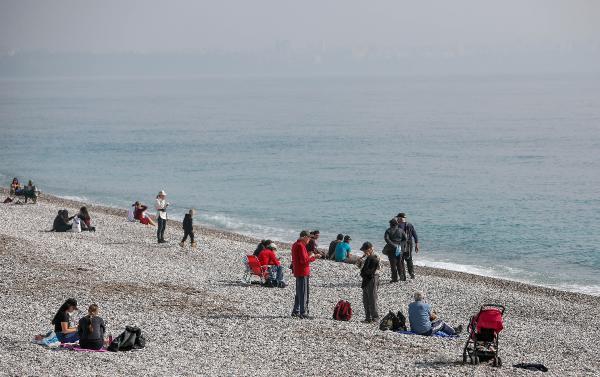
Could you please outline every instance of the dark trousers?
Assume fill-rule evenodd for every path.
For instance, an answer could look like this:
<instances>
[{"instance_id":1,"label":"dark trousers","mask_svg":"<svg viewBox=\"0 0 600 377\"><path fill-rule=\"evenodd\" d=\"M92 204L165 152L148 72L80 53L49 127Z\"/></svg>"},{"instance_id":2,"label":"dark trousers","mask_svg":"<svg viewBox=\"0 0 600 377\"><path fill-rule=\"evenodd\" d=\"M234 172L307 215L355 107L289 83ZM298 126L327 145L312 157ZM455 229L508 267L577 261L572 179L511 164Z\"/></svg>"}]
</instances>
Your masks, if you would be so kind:
<instances>
[{"instance_id":1,"label":"dark trousers","mask_svg":"<svg viewBox=\"0 0 600 377\"><path fill-rule=\"evenodd\" d=\"M103 346L103 339L99 339L97 340L80 340L79 344L80 348L94 350L98 350L102 348Z\"/></svg>"},{"instance_id":2,"label":"dark trousers","mask_svg":"<svg viewBox=\"0 0 600 377\"><path fill-rule=\"evenodd\" d=\"M194 232L189 230L184 230L184 236L181 242L183 242L182 243L186 241L189 235L191 243L194 243Z\"/></svg>"},{"instance_id":3,"label":"dark trousers","mask_svg":"<svg viewBox=\"0 0 600 377\"><path fill-rule=\"evenodd\" d=\"M406 247L402 254L401 267L401 280L406 280L406 275L404 265L406 261L406 268L411 278L414 278L414 268L412 254L413 256L413 245L412 241L406 243Z\"/></svg>"},{"instance_id":4,"label":"dark trousers","mask_svg":"<svg viewBox=\"0 0 600 377\"><path fill-rule=\"evenodd\" d=\"M309 276L305 277L296 277L296 292L293 310L291 314L307 315L310 313L308 308L309 302Z\"/></svg>"},{"instance_id":5,"label":"dark trousers","mask_svg":"<svg viewBox=\"0 0 600 377\"><path fill-rule=\"evenodd\" d=\"M158 241L164 240L164 235L166 227L167 220L160 217L158 217L157 236Z\"/></svg>"},{"instance_id":6,"label":"dark trousers","mask_svg":"<svg viewBox=\"0 0 600 377\"><path fill-rule=\"evenodd\" d=\"M377 292L379 284L379 276L376 275L370 279L366 284L362 289L363 291L363 303L365 311L365 319L371 319L378 318L379 316L377 306Z\"/></svg>"}]
</instances>

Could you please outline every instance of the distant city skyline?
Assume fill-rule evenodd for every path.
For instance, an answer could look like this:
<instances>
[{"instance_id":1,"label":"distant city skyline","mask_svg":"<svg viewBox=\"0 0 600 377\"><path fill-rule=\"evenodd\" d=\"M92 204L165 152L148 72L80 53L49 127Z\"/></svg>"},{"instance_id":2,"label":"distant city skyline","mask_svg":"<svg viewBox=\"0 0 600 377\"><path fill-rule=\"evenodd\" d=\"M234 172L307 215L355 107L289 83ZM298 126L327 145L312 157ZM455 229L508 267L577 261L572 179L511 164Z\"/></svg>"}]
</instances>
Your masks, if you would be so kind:
<instances>
[{"instance_id":1,"label":"distant city skyline","mask_svg":"<svg viewBox=\"0 0 600 377\"><path fill-rule=\"evenodd\" d=\"M68 75L70 66L74 75L99 75L126 74L140 70L139 74L176 74L183 68L186 73L203 74L223 73L256 74L275 72L318 74L329 73L370 74L374 72L397 74L417 72L436 74L457 73L600 72L600 2L591 0L547 0L484 2L471 0L410 2L384 0L373 3L340 0L295 2L283 0L229 1L214 2L185 0L165 1L112 0L98 1L57 0L50 2L28 0L16 1L0 1L0 76Z\"/></svg>"}]
</instances>

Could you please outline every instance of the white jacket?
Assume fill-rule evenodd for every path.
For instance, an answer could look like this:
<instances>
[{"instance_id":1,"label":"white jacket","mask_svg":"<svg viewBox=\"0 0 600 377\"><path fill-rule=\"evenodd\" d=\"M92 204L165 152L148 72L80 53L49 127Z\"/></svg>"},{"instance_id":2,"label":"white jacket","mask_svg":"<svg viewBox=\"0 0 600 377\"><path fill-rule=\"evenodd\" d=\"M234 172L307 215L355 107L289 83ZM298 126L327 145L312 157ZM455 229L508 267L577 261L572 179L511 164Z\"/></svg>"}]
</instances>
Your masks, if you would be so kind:
<instances>
[{"instance_id":1,"label":"white jacket","mask_svg":"<svg viewBox=\"0 0 600 377\"><path fill-rule=\"evenodd\" d=\"M155 207L157 211L157 217L164 219L167 219L167 215L166 210L168 204L166 200L164 199L157 198L156 201Z\"/></svg>"}]
</instances>

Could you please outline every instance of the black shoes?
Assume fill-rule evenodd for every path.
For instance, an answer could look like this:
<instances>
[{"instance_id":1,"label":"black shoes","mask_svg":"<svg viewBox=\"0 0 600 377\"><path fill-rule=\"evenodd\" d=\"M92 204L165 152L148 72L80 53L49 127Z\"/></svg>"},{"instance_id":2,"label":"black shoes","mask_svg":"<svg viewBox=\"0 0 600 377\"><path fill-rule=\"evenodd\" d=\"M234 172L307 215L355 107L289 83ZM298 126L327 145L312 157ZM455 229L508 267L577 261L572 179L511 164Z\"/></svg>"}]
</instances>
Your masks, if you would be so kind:
<instances>
[{"instance_id":1,"label":"black shoes","mask_svg":"<svg viewBox=\"0 0 600 377\"><path fill-rule=\"evenodd\" d=\"M302 319L312 320L314 318L306 314L303 315L298 313L293 313L292 312L291 317L295 318Z\"/></svg>"},{"instance_id":2,"label":"black shoes","mask_svg":"<svg viewBox=\"0 0 600 377\"><path fill-rule=\"evenodd\" d=\"M463 329L463 325L461 325L457 326L454 330L456 335L460 335L462 333Z\"/></svg>"},{"instance_id":3,"label":"black shoes","mask_svg":"<svg viewBox=\"0 0 600 377\"><path fill-rule=\"evenodd\" d=\"M158 240L158 242L159 244L166 243L168 242L164 240L164 239L162 240Z\"/></svg>"}]
</instances>

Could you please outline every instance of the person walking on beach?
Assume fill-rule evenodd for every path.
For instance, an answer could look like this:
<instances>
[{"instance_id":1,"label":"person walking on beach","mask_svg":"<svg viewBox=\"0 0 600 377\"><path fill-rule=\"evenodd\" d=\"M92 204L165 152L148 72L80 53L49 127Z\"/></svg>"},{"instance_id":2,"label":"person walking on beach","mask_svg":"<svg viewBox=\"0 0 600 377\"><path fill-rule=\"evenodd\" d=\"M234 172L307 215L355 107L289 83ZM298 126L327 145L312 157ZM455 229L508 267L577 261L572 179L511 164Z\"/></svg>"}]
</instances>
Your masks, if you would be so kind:
<instances>
[{"instance_id":1,"label":"person walking on beach","mask_svg":"<svg viewBox=\"0 0 600 377\"><path fill-rule=\"evenodd\" d=\"M377 305L377 292L379 284L380 260L378 256L373 251L373 245L369 242L365 242L360 249L365 254L366 258L362 266L360 274L362 278L362 282L361 286L363 291L363 303L365 311L365 323L369 323L377 321L379 317Z\"/></svg>"},{"instance_id":2,"label":"person walking on beach","mask_svg":"<svg viewBox=\"0 0 600 377\"><path fill-rule=\"evenodd\" d=\"M157 194L156 200L155 207L157 211L157 220L158 224L157 231L157 235L158 243L167 243L164 238L164 234L166 229L167 217L167 208L169 204L166 200L166 194L164 190L162 190Z\"/></svg>"},{"instance_id":3,"label":"person walking on beach","mask_svg":"<svg viewBox=\"0 0 600 377\"><path fill-rule=\"evenodd\" d=\"M335 258L335 252L337 245L343 241L344 235L342 234L338 234L335 240L331 241L329 246L327 258L328 259L334 260Z\"/></svg>"},{"instance_id":4,"label":"person walking on beach","mask_svg":"<svg viewBox=\"0 0 600 377\"><path fill-rule=\"evenodd\" d=\"M187 241L188 236L190 237L191 247L194 248L196 247L196 243L194 240L193 221L193 217L195 213L195 209L190 209L188 213L184 216L183 224L184 236L180 244L181 247L184 247L185 243L186 239Z\"/></svg>"},{"instance_id":5,"label":"person walking on beach","mask_svg":"<svg viewBox=\"0 0 600 377\"><path fill-rule=\"evenodd\" d=\"M419 249L418 237L413 225L407 222L405 213L400 212L397 216L398 223L398 227L403 230L406 235L406 241L405 246L402 251L401 267L400 274L401 280L406 280L405 263L406 261L406 267L412 280L415 276L414 272L413 257L413 245L415 253L418 253Z\"/></svg>"},{"instance_id":6,"label":"person walking on beach","mask_svg":"<svg viewBox=\"0 0 600 377\"><path fill-rule=\"evenodd\" d=\"M291 316L303 319L310 319L309 314L309 289L310 267L310 263L321 256L317 254L309 254L307 250L306 246L310 240L310 233L305 230L300 233L299 239L292 245L292 271L296 281L296 287L295 300Z\"/></svg>"},{"instance_id":7,"label":"person walking on beach","mask_svg":"<svg viewBox=\"0 0 600 377\"><path fill-rule=\"evenodd\" d=\"M394 218L389 221L389 227L385 232L384 236L385 244L382 253L388 257L392 276L391 282L398 282L398 274L400 273L401 280L405 281L406 279L404 271L404 267L402 261L402 249L406 242L406 235L402 229L400 229L397 218Z\"/></svg>"}]
</instances>

